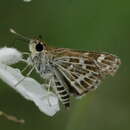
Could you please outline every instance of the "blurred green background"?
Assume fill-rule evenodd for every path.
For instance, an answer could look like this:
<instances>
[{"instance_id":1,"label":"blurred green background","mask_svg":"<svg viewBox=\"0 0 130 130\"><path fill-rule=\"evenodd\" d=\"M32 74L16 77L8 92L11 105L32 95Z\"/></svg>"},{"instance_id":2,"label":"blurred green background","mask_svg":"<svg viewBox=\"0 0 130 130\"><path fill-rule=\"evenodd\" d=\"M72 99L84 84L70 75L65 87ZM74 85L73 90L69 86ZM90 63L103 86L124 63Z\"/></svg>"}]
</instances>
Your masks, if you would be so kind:
<instances>
[{"instance_id":1,"label":"blurred green background","mask_svg":"<svg viewBox=\"0 0 130 130\"><path fill-rule=\"evenodd\" d=\"M99 87L96 91L90 93L84 97L80 100L73 100L70 110L66 111L64 108L53 117L49 117L39 111L37 107L31 102L26 100L4 83L0 80L0 109L6 112L14 115L20 118L24 118L26 121L26 123L22 125L17 124L0 117L0 130L34 130L38 129L41 130L45 129L50 130L120 130L130 130L130 57L130 1L128 0L33 0L29 3L26 3L21 0L0 0L0 47L7 46L12 46L17 48L22 51L28 51L28 44L24 44L21 42L17 42L14 46L12 43L14 36L9 32L9 28L14 28L19 32L29 37L34 37L40 34L42 35L44 40L48 42L51 45L59 47L71 48L84 50L97 51L106 51L115 54L121 58L122 64L118 72L114 77L106 79Z\"/></svg>"}]
</instances>

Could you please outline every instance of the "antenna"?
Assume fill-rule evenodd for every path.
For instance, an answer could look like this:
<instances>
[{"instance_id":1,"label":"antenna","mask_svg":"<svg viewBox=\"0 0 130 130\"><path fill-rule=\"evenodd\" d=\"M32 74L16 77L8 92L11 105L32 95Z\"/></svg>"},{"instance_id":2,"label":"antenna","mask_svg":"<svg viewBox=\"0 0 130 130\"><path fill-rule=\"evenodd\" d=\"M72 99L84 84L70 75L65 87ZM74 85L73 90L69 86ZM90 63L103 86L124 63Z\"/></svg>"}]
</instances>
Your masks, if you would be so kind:
<instances>
[{"instance_id":1,"label":"antenna","mask_svg":"<svg viewBox=\"0 0 130 130\"><path fill-rule=\"evenodd\" d=\"M10 31L11 33L16 35L22 39L20 40L23 40L27 42L31 41L30 40L30 39L16 32L14 29L10 28Z\"/></svg>"}]
</instances>

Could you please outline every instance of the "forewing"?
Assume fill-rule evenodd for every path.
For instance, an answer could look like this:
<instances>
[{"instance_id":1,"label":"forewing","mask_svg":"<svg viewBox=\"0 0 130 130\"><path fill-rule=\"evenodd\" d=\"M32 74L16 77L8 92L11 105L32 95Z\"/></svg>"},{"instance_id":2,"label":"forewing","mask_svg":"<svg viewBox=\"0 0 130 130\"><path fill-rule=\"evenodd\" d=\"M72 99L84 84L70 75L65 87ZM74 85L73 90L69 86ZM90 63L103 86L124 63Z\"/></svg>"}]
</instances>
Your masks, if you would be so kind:
<instances>
[{"instance_id":1,"label":"forewing","mask_svg":"<svg viewBox=\"0 0 130 130\"><path fill-rule=\"evenodd\" d=\"M106 53L87 52L81 51L76 51L68 49L56 49L55 52L54 58L54 62L57 68L62 74L64 76L69 87L71 92L76 94L77 95L81 95L87 92L96 88L99 84L102 78L103 78L108 75L112 75L116 72L118 68L120 63L120 59L113 55Z\"/></svg>"}]
</instances>

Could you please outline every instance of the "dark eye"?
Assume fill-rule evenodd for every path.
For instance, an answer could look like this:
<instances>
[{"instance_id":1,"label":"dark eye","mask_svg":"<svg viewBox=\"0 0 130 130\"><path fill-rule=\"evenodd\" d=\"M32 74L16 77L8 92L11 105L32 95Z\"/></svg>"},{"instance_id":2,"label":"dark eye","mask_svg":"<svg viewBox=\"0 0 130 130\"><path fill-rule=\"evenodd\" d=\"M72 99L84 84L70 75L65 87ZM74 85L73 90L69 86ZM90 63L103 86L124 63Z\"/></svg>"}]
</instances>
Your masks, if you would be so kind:
<instances>
[{"instance_id":1,"label":"dark eye","mask_svg":"<svg viewBox=\"0 0 130 130\"><path fill-rule=\"evenodd\" d=\"M42 51L43 49L43 45L40 43L39 42L36 46L36 50L38 51Z\"/></svg>"}]
</instances>

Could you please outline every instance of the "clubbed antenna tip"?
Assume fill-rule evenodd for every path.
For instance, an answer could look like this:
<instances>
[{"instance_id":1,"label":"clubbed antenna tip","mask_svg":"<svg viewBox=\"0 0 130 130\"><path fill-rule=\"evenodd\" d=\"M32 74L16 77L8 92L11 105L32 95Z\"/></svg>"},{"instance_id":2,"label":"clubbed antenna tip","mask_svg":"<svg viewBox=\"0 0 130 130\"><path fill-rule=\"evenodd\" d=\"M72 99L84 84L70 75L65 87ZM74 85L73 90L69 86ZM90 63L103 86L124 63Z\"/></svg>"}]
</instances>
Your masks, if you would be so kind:
<instances>
[{"instance_id":1,"label":"clubbed antenna tip","mask_svg":"<svg viewBox=\"0 0 130 130\"><path fill-rule=\"evenodd\" d=\"M10 32L16 35L26 42L29 42L30 40L30 38L28 38L16 32L14 29L10 28L10 30L9 28Z\"/></svg>"},{"instance_id":2,"label":"clubbed antenna tip","mask_svg":"<svg viewBox=\"0 0 130 130\"><path fill-rule=\"evenodd\" d=\"M14 29L10 28L10 32L16 34L16 31Z\"/></svg>"}]
</instances>

